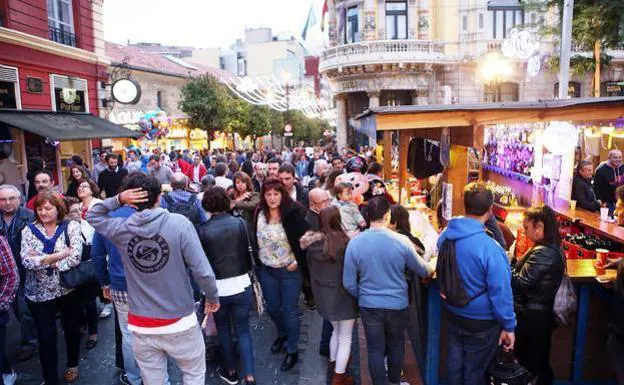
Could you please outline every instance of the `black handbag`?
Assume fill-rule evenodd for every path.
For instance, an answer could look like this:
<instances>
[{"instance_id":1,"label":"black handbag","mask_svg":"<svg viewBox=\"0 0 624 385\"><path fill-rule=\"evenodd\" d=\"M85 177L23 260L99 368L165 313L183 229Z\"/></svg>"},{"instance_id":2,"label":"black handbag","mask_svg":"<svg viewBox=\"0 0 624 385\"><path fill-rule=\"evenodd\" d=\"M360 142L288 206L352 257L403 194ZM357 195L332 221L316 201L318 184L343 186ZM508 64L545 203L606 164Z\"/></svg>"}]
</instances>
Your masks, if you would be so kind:
<instances>
[{"instance_id":1,"label":"black handbag","mask_svg":"<svg viewBox=\"0 0 624 385\"><path fill-rule=\"evenodd\" d=\"M95 268L92 260L90 257L90 252L91 246L83 242L83 251L81 257L81 262L76 266L66 271L60 272L60 285L67 289L73 289L96 281L96 277ZM67 246L70 247L70 242L66 227L64 231L65 241Z\"/></svg>"},{"instance_id":2,"label":"black handbag","mask_svg":"<svg viewBox=\"0 0 624 385\"><path fill-rule=\"evenodd\" d=\"M503 347L501 345L497 351L495 356L488 367L487 373L490 380L490 384L497 385L527 385L531 383L531 375L526 368L519 364L513 353L504 351Z\"/></svg>"}]
</instances>

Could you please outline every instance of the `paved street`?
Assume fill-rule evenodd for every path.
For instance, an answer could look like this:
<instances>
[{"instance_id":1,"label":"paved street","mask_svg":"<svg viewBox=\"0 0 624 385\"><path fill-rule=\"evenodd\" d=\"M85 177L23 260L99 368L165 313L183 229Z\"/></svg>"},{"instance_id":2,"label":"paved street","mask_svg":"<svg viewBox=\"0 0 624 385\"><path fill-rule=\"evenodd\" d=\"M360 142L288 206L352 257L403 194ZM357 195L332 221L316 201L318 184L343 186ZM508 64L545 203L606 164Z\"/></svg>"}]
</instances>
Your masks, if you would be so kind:
<instances>
[{"instance_id":1,"label":"paved street","mask_svg":"<svg viewBox=\"0 0 624 385\"><path fill-rule=\"evenodd\" d=\"M275 336L275 330L268 316L259 317L255 316L250 320L254 345L257 384L269 385L318 385L326 383L327 373L326 360L318 355L318 344L320 339L321 319L316 312L301 308L301 332L300 357L304 360L288 373L282 373L279 369L283 355L272 355L269 350ZM112 316L108 319L101 320L99 324L99 343L92 351L84 350L85 336L81 346L80 377L76 384L103 385L118 385L118 371L115 367L114 342L114 325ZM32 385L39 385L42 381L40 365L37 356L25 362L14 362L19 375L17 384ZM15 348L19 340L19 329L13 318L7 329L7 348L9 357L15 357ZM216 364L209 361L206 384L224 384L215 374ZM354 354L350 370L355 376L359 375L359 345L354 338ZM65 359L65 350L62 335L59 335L59 369L63 370ZM173 384L181 384L181 375L175 365L170 362L170 372ZM355 382L359 385L359 380Z\"/></svg>"}]
</instances>

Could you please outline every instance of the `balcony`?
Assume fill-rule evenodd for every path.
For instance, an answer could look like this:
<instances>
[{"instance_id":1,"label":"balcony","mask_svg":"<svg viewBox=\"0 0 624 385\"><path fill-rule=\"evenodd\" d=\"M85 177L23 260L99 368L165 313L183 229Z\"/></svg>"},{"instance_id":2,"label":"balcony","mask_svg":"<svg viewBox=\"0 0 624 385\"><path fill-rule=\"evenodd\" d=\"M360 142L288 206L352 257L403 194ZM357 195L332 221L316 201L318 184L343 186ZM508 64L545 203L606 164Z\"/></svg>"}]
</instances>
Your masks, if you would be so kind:
<instances>
[{"instance_id":1,"label":"balcony","mask_svg":"<svg viewBox=\"0 0 624 385\"><path fill-rule=\"evenodd\" d=\"M73 33L65 30L61 28L57 28L49 25L49 39L55 42L62 44L71 46L76 48L76 35Z\"/></svg>"},{"instance_id":2,"label":"balcony","mask_svg":"<svg viewBox=\"0 0 624 385\"><path fill-rule=\"evenodd\" d=\"M384 40L380 41L364 41L356 43L337 46L329 48L322 53L319 68L321 72L346 66L354 66L370 64L399 63L438 63L444 60L445 55L444 51L445 47L445 43L438 41L414 40Z\"/></svg>"},{"instance_id":3,"label":"balcony","mask_svg":"<svg viewBox=\"0 0 624 385\"><path fill-rule=\"evenodd\" d=\"M624 42L619 42L615 47L606 50L606 54L612 56L613 60L619 62L624 61ZM571 53L586 57L593 57L593 47L585 47L581 45L577 44L572 44L571 49Z\"/></svg>"}]
</instances>

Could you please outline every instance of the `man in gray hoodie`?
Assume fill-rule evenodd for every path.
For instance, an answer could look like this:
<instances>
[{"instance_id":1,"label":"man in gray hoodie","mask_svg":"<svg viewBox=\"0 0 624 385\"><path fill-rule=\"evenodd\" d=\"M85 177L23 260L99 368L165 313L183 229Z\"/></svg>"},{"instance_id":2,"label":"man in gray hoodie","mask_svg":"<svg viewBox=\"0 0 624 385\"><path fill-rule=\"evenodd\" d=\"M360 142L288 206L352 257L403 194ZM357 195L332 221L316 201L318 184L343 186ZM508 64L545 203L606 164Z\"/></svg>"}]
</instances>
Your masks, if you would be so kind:
<instances>
[{"instance_id":1,"label":"man in gray hoodie","mask_svg":"<svg viewBox=\"0 0 624 385\"><path fill-rule=\"evenodd\" d=\"M88 211L86 218L99 234L109 239L122 253L122 261L127 280L129 309L128 320L128 329L133 332L134 353L145 385L161 385L166 381L167 355L174 359L182 371L184 385L203 385L205 380L205 345L194 309L194 303L188 271L189 269L206 298L206 314L219 310L219 301L214 273L204 252L194 227L188 219L158 207L161 193L161 185L156 178L137 173L128 178L124 192L95 205ZM107 214L125 204L136 207L139 211L127 218L114 218Z\"/></svg>"}]
</instances>

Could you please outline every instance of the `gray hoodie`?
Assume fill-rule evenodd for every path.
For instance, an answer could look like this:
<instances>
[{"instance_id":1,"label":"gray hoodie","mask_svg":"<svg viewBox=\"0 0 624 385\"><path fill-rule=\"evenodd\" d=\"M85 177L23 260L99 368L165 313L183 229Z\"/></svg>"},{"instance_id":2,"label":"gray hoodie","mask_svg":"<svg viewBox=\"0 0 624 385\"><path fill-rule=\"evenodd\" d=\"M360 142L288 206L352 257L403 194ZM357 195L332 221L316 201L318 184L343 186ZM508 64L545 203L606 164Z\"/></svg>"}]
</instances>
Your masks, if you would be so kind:
<instances>
[{"instance_id":1,"label":"gray hoodie","mask_svg":"<svg viewBox=\"0 0 624 385\"><path fill-rule=\"evenodd\" d=\"M130 312L135 315L153 318L169 319L185 317L194 312L194 303L187 267L190 271L209 303L219 303L214 273L204 252L195 229L189 220L180 214L171 213L159 207L138 212L127 218L115 218L108 216L109 212L121 207L116 196L94 205L87 213L86 219L98 233L110 240L120 250L127 281Z\"/></svg>"}]
</instances>

